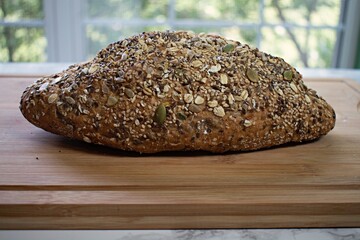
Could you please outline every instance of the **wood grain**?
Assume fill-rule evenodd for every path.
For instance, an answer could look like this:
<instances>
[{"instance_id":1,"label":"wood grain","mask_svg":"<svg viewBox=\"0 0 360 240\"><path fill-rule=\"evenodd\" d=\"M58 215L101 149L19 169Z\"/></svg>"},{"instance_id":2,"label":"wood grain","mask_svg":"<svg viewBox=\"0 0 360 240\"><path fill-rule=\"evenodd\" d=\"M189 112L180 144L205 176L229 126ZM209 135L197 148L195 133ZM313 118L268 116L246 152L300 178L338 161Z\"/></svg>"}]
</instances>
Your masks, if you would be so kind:
<instances>
[{"instance_id":1,"label":"wood grain","mask_svg":"<svg viewBox=\"0 0 360 240\"><path fill-rule=\"evenodd\" d=\"M187 153L182 152L141 155L75 141L48 133L31 125L22 116L18 108L21 92L35 79L31 77L0 77L1 84L0 95L0 229L149 229L188 228L262 228L295 227L360 227L360 85L352 81L343 79L306 79L307 84L318 91L334 108L337 114L336 128L326 136L314 142L295 145L291 144L261 151L217 155L204 152Z\"/></svg>"}]
</instances>

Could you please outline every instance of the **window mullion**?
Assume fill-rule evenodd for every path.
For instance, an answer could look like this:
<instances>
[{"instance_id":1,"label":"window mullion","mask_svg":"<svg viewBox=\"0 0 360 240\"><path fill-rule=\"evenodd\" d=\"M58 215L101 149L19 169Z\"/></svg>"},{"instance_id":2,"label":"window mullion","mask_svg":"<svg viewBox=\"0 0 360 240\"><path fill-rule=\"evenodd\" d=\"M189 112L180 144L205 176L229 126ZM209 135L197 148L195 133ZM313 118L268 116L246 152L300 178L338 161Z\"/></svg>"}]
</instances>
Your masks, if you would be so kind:
<instances>
[{"instance_id":1,"label":"window mullion","mask_svg":"<svg viewBox=\"0 0 360 240\"><path fill-rule=\"evenodd\" d=\"M259 21L256 31L257 29L256 42L256 47L259 48L261 47L262 35L262 29L264 25L264 9L265 5L264 0L259 0Z\"/></svg>"},{"instance_id":2,"label":"window mullion","mask_svg":"<svg viewBox=\"0 0 360 240\"><path fill-rule=\"evenodd\" d=\"M64 0L60 1L54 0L44 0L45 22L45 30L48 43L48 62L76 62L84 59L84 41L83 18L82 0L75 1L69 0Z\"/></svg>"},{"instance_id":3,"label":"window mullion","mask_svg":"<svg viewBox=\"0 0 360 240\"><path fill-rule=\"evenodd\" d=\"M360 16L357 9L360 9L360 1L349 1L345 0L345 6L347 7L341 9L342 13L344 17L343 22L344 20L344 26L342 30L338 30L338 34L341 33L338 37L335 55L336 60L334 64L332 64L336 67L345 68L353 68L355 64L356 58L356 53L355 49L356 49L359 36L360 22Z\"/></svg>"}]
</instances>

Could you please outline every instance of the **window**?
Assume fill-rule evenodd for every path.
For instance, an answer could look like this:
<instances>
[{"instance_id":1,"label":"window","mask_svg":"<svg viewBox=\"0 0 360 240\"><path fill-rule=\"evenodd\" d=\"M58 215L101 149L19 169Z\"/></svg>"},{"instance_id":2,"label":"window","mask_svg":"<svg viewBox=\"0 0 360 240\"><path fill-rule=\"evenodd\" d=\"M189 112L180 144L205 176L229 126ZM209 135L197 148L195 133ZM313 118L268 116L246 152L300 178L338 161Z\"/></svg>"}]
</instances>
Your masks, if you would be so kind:
<instances>
[{"instance_id":1,"label":"window","mask_svg":"<svg viewBox=\"0 0 360 240\"><path fill-rule=\"evenodd\" d=\"M27 62L31 61L40 62L46 60L46 42L44 30L43 11L42 0L0 0L0 62Z\"/></svg>"},{"instance_id":2,"label":"window","mask_svg":"<svg viewBox=\"0 0 360 240\"><path fill-rule=\"evenodd\" d=\"M334 67L354 64L355 58L349 60L350 49L356 48L356 39L359 26L350 22L357 22L358 17L356 11L360 6L359 1L339 0L260 0L256 1L240 0L99 0L25 0L0 0L1 6L0 19L0 61L29 61L74 62L81 61L91 58L102 48L111 42L145 31L172 29L185 29L197 32L208 32L217 33L236 40L247 43L262 50L283 58L290 63L299 67ZM347 51L346 57L342 56ZM352 13L352 18L348 20Z\"/></svg>"}]
</instances>

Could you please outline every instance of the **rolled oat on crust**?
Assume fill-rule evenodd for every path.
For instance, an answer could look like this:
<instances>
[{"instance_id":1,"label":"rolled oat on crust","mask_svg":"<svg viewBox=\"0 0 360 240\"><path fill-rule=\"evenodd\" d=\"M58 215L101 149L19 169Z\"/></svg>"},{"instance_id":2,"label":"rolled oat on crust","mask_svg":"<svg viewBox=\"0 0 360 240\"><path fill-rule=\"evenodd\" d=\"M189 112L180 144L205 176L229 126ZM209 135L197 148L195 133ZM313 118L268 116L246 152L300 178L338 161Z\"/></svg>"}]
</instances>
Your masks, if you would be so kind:
<instances>
[{"instance_id":1,"label":"rolled oat on crust","mask_svg":"<svg viewBox=\"0 0 360 240\"><path fill-rule=\"evenodd\" d=\"M218 36L185 32L164 31L166 32L148 32L113 43L99 52L95 58L88 62L71 66L63 72L41 78L26 89L22 96L20 107L24 117L36 126L50 132L91 143L104 145L125 150L147 153L181 150L202 150L216 152L254 150L278 145L290 142L300 142L315 139L328 133L335 126L335 112L326 101L304 85L301 74L281 58L271 56L247 45Z\"/></svg>"}]
</instances>

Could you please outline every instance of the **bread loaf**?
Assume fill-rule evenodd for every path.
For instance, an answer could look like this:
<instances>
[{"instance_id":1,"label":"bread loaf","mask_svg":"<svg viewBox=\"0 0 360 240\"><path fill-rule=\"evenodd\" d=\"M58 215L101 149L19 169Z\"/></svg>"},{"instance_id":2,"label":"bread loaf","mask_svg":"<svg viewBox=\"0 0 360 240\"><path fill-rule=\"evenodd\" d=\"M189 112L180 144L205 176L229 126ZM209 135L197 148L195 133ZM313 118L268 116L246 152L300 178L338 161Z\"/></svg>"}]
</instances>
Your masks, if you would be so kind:
<instances>
[{"instance_id":1,"label":"bread loaf","mask_svg":"<svg viewBox=\"0 0 360 240\"><path fill-rule=\"evenodd\" d=\"M41 78L25 90L21 99L20 108L25 118L36 126L50 132L91 143L104 145L125 150L147 153L180 150L202 150L216 152L254 150L292 142L300 142L316 139L328 133L335 126L335 113L332 107L314 91L305 86L300 73L282 59L270 55L244 44L214 35L199 34L183 31L165 31L144 33L111 44L99 52L95 58L88 62L74 65L60 73Z\"/></svg>"}]
</instances>

